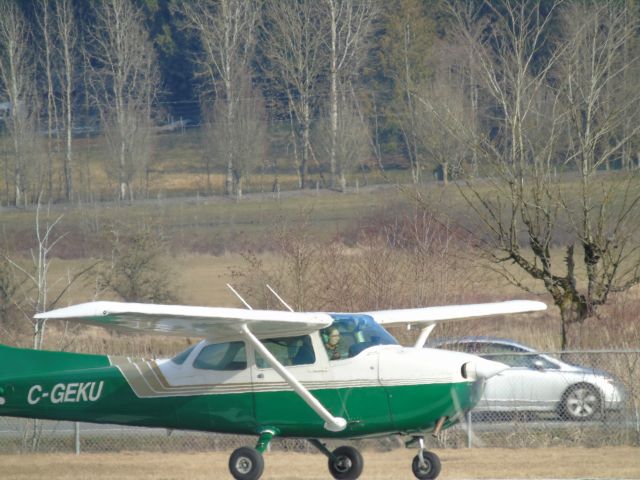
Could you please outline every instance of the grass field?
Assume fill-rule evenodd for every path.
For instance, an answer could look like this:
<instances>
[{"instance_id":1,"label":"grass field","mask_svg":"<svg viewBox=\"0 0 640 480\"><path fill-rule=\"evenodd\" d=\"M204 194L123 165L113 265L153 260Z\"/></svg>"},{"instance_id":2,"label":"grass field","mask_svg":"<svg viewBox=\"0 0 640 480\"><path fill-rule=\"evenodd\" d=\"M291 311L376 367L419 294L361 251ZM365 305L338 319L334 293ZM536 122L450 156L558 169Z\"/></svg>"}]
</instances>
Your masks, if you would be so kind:
<instances>
[{"instance_id":1,"label":"grass field","mask_svg":"<svg viewBox=\"0 0 640 480\"><path fill-rule=\"evenodd\" d=\"M612 447L597 449L565 448L517 449L450 449L437 451L442 461L442 472L439 479L578 479L636 479L640 478L640 450L629 447ZM220 479L231 478L227 468L228 453L219 452L191 454L122 452L115 454L83 454L79 456L64 454L4 455L0 457L3 479L36 479L45 478L49 480L86 479ZM284 452L272 452L265 455L266 463L263 480L329 479L325 457L321 455ZM413 478L409 465L416 452L402 449L389 452L363 451L365 466L362 479L404 479Z\"/></svg>"},{"instance_id":2,"label":"grass field","mask_svg":"<svg viewBox=\"0 0 640 480\"><path fill-rule=\"evenodd\" d=\"M360 248L361 233L371 236L405 216L411 217L416 210L412 192L393 185L364 188L345 194L324 190L284 192L279 200L270 194L248 196L241 201L215 196L197 196L139 201L131 205L112 203L73 205L53 205L50 214L42 213L42 223L63 216L53 236L66 235L52 251L53 260L50 272L50 299L65 283L65 279L98 256L109 258L109 233L116 230L125 233L146 224L155 225L172 251L167 261L173 268L172 282L182 303L213 306L241 306L226 288L225 283L232 281L231 271L245 265L241 252L253 251L267 264L273 261L274 228L285 226L295 233L301 222L308 221L309 234L324 249L334 240L355 251ZM481 269L473 251L465 252L455 251L454 255L467 255L456 260L463 268L446 267L441 270L442 282L433 275L433 284L440 283L438 297L419 302L423 305L499 300L530 296L493 272ZM465 324L453 325L438 333L455 335L467 332L511 337L542 349L555 349L559 340L558 312L552 307L539 323L537 317L509 323L513 328L503 329L496 320L474 321L472 331ZM35 243L35 210L1 209L0 235L11 256L29 265ZM477 221L465 206L455 185L446 188L431 182L420 190L428 209L460 230L471 230ZM638 338L634 335L613 335L622 330L615 324L611 338L599 342L600 330L585 323L582 346L595 348L621 346L617 339ZM69 304L95 299L95 281L89 280L70 289L62 303ZM534 284L520 271L520 278L542 296L538 299L551 303L541 284ZM556 246L553 251L554 261L562 275L564 250ZM369 265L371 278L384 278L385 271L375 272L376 265ZM372 309L376 304L371 302L360 309ZM640 288L636 288L635 297L640 298ZM328 308L346 309L339 304ZM291 300L290 292L280 290ZM623 308L622 312L631 312L633 308ZM390 308L386 303L379 308ZM592 342L588 335L596 336Z\"/></svg>"}]
</instances>

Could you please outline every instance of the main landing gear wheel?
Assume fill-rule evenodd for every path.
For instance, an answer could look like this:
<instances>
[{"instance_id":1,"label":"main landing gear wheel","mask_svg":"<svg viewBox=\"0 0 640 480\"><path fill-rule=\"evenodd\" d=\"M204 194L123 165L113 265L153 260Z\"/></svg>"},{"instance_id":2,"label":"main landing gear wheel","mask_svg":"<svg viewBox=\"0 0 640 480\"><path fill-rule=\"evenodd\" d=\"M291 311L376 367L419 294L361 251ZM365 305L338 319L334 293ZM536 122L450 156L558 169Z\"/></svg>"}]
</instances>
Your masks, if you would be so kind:
<instances>
[{"instance_id":1,"label":"main landing gear wheel","mask_svg":"<svg viewBox=\"0 0 640 480\"><path fill-rule=\"evenodd\" d=\"M264 471L264 460L261 453L255 449L250 447L240 447L231 454L229 461L229 471L236 480L258 480Z\"/></svg>"},{"instance_id":2,"label":"main landing gear wheel","mask_svg":"<svg viewBox=\"0 0 640 480\"><path fill-rule=\"evenodd\" d=\"M422 480L427 479L436 479L441 470L441 464L438 456L435 454L426 450L422 450L419 454L414 457L412 464L412 469L415 477Z\"/></svg>"},{"instance_id":3,"label":"main landing gear wheel","mask_svg":"<svg viewBox=\"0 0 640 480\"><path fill-rule=\"evenodd\" d=\"M329 470L334 479L341 480L355 480L361 475L363 468L363 460L362 456L358 450L349 446L342 446L335 449L332 453L332 457L329 458L328 465Z\"/></svg>"}]
</instances>

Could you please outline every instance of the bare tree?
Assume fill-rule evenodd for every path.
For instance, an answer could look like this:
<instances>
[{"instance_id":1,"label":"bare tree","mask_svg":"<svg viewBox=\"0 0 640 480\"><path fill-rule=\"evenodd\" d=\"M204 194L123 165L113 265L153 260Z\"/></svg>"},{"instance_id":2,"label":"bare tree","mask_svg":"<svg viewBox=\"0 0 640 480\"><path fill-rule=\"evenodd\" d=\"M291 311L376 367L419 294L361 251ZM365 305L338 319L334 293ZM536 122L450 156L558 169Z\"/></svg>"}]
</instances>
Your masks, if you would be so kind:
<instances>
[{"instance_id":1,"label":"bare tree","mask_svg":"<svg viewBox=\"0 0 640 480\"><path fill-rule=\"evenodd\" d=\"M282 84L286 92L291 119L295 118L298 127L295 131L300 139L301 155L298 166L298 179L300 188L305 188L307 183L308 165L312 155L310 136L312 113L318 103L321 75L326 66L326 55L323 35L327 31L323 24L326 20L320 3L312 0L304 0L293 2L284 2L277 0L268 0L265 5L264 36L262 47L271 64L271 72L277 82Z\"/></svg>"},{"instance_id":2,"label":"bare tree","mask_svg":"<svg viewBox=\"0 0 640 480\"><path fill-rule=\"evenodd\" d=\"M330 175L331 187L335 187L336 174L340 173L341 185L344 185L344 172L339 171L337 156L339 128L339 106L343 104L345 99L345 92L342 93L342 102L339 102L339 86L346 87L353 78L357 75L364 60L369 46L368 42L372 29L372 24L378 14L377 2L371 0L324 0L329 13L329 40L330 110L330 131L331 147L329 151Z\"/></svg>"},{"instance_id":3,"label":"bare tree","mask_svg":"<svg viewBox=\"0 0 640 480\"><path fill-rule=\"evenodd\" d=\"M73 147L72 140L73 100L77 66L77 32L71 0L40 0L37 17L43 40L42 44L43 54L42 62L46 77L47 161L47 192L50 199L53 194L53 163L54 153L64 144L63 171L64 195L69 202L73 197ZM61 129L65 135L61 137Z\"/></svg>"},{"instance_id":4,"label":"bare tree","mask_svg":"<svg viewBox=\"0 0 640 480\"><path fill-rule=\"evenodd\" d=\"M152 116L159 85L159 75L155 54L145 27L144 14L129 0L107 0L98 4L96 11L96 28L89 34L92 45L91 54L93 68L92 87L115 167L119 189L118 196L120 200L133 199L133 181L137 173L145 167L151 153L153 137Z\"/></svg>"},{"instance_id":5,"label":"bare tree","mask_svg":"<svg viewBox=\"0 0 640 480\"><path fill-rule=\"evenodd\" d=\"M432 75L432 66L430 65L431 51L435 34L435 26L425 11L429 7L428 3L417 0L397 0L386 4L386 27L381 42L384 53L382 60L384 67L394 84L394 105L391 112L396 115L406 154L409 159L413 182L418 184L421 180L425 153L421 148L419 138L419 128L417 124L416 100L414 94Z\"/></svg>"},{"instance_id":6,"label":"bare tree","mask_svg":"<svg viewBox=\"0 0 640 480\"><path fill-rule=\"evenodd\" d=\"M73 178L74 168L72 139L74 111L74 93L77 87L78 53L77 49L78 33L71 0L57 0L55 15L58 53L61 63L59 75L60 93L60 98L62 109L62 124L64 128L64 166L65 196L68 201L73 200L74 193Z\"/></svg>"},{"instance_id":7,"label":"bare tree","mask_svg":"<svg viewBox=\"0 0 640 480\"><path fill-rule=\"evenodd\" d=\"M35 219L35 228L36 248L31 250L31 265L25 266L5 254L4 260L14 268L16 276L22 275L24 279L15 290L13 302L23 316L32 326L33 349L41 349L45 338L46 319L33 319L34 314L44 312L55 308L68 292L70 288L96 266L98 262L93 262L74 272L68 272L67 277L63 276L51 282L49 270L52 262L52 252L58 244L65 239L66 234L57 234L56 231L63 217L62 214L50 222L48 210L43 222L41 204L38 200Z\"/></svg>"},{"instance_id":8,"label":"bare tree","mask_svg":"<svg viewBox=\"0 0 640 480\"><path fill-rule=\"evenodd\" d=\"M352 172L358 164L362 164L369 156L371 152L371 139L368 125L364 122L361 116L357 115L355 107L345 98L338 112L337 119L332 115L320 121L316 130L314 144L319 145L319 151L329 157L333 156L335 167L334 173L338 174L340 190L345 191L347 181L346 176L348 172ZM334 127L334 120L337 121Z\"/></svg>"},{"instance_id":9,"label":"bare tree","mask_svg":"<svg viewBox=\"0 0 640 480\"><path fill-rule=\"evenodd\" d=\"M10 115L7 124L12 144L11 154L13 158L12 172L14 192L13 202L16 206L27 203L27 171L30 155L29 150L34 140L34 124L33 126L35 95L35 68L31 48L31 34L27 23L16 2L2 0L0 6L0 95L8 99L10 106Z\"/></svg>"},{"instance_id":10,"label":"bare tree","mask_svg":"<svg viewBox=\"0 0 640 480\"><path fill-rule=\"evenodd\" d=\"M422 151L426 152L431 160L434 168L434 175L446 185L453 174L463 169L467 153L473 150L470 146L471 136L467 131L471 126L468 121L473 115L472 107L468 103L463 87L460 83L461 78L448 72L435 76L430 84L420 86L411 94L416 97L411 115L413 119L412 124L416 127L415 140Z\"/></svg>"},{"instance_id":11,"label":"bare tree","mask_svg":"<svg viewBox=\"0 0 640 480\"><path fill-rule=\"evenodd\" d=\"M493 102L493 115L483 118L484 133L476 132L470 145L478 154L484 179L469 179L461 191L484 227L488 253L507 278L524 288L528 288L509 266L515 264L518 269L544 286L561 312L561 347L568 345L568 326L595 315L597 306L606 303L610 292L626 289L640 282L640 246L635 227L640 220L639 195L635 173L621 172L603 178L597 168L621 150L638 131L632 128L624 137L615 137L627 116L637 115L640 96L636 91L623 100L616 94L623 86L623 72L636 64L637 60L623 57L625 36L636 30L621 23L632 17L623 13L625 7L617 4L597 4L585 6L554 2L543 12L541 2L509 1L484 3L492 20L480 15L468 17L455 3L453 11L459 31L476 60L475 72L484 94ZM565 37L551 37L549 33L551 22L559 22ZM554 252L554 247L564 245L564 258Z\"/></svg>"},{"instance_id":12,"label":"bare tree","mask_svg":"<svg viewBox=\"0 0 640 480\"><path fill-rule=\"evenodd\" d=\"M227 159L232 158L233 162L226 165L227 169L231 168L233 192L238 199L242 197L244 181L261 161L266 154L267 146L266 115L261 93L258 89L252 87L250 77L246 75L237 79L235 87L238 95L235 103L233 115L228 117L228 103L222 99L216 100L212 121L205 124L206 138L205 143L217 158Z\"/></svg>"},{"instance_id":13,"label":"bare tree","mask_svg":"<svg viewBox=\"0 0 640 480\"><path fill-rule=\"evenodd\" d=\"M178 297L171 281L174 277L168 264L165 260L167 253L167 247L160 231L149 225L143 225L137 229L126 226L113 227L110 233L111 255L104 263L98 274L98 291L114 293L124 301L145 301L157 303L165 303L176 302Z\"/></svg>"},{"instance_id":14,"label":"bare tree","mask_svg":"<svg viewBox=\"0 0 640 480\"><path fill-rule=\"evenodd\" d=\"M201 52L196 58L204 84L202 101L203 111L211 110L211 104L216 103L215 113L217 117L224 115L224 119L216 120L216 125L227 128L226 134L221 137L226 140L226 147L217 150L224 155L226 169L225 192L228 196L234 193L241 195L240 178L237 174L244 169L238 162L246 162L247 158L237 158L241 144L230 146L229 141L237 138L242 144L243 134L234 130L240 127L243 122L237 117L248 112L246 106L250 99L242 96L255 93L252 88L247 89L246 80L247 75L250 83L251 62L254 54L256 28L258 23L260 8L260 3L241 0L222 0L218 2L189 1L181 3L181 8L187 20L186 24L196 33L202 47ZM248 131L243 140L249 140Z\"/></svg>"},{"instance_id":15,"label":"bare tree","mask_svg":"<svg viewBox=\"0 0 640 480\"><path fill-rule=\"evenodd\" d=\"M46 89L47 101L46 106L47 128L47 195L50 200L53 194L53 166L54 136L57 136L57 122L58 118L56 108L54 85L54 62L52 50L53 46L53 34L51 22L51 12L53 3L46 0L41 0L38 4L38 13L37 18L43 39L41 48L44 49L44 58L40 60L44 63L44 68L46 76Z\"/></svg>"}]
</instances>

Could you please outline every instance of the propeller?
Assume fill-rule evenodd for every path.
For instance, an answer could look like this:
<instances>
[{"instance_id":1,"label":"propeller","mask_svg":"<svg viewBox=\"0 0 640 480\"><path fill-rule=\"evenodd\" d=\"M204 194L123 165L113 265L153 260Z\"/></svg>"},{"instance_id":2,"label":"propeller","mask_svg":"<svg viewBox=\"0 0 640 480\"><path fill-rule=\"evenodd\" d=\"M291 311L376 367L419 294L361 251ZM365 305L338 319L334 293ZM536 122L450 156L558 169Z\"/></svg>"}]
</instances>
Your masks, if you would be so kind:
<instances>
[{"instance_id":1,"label":"propeller","mask_svg":"<svg viewBox=\"0 0 640 480\"><path fill-rule=\"evenodd\" d=\"M484 387L484 383L490 378L509 368L508 365L480 357L476 357L471 361L462 364L461 371L463 377L474 382L473 388L481 391ZM457 418L467 434L469 448L473 445L482 447L485 443L473 433L470 420L470 411L463 409L456 390L453 387L450 391Z\"/></svg>"},{"instance_id":2,"label":"propeller","mask_svg":"<svg viewBox=\"0 0 640 480\"><path fill-rule=\"evenodd\" d=\"M484 442L474 433L469 420L470 411L464 411L461 406L461 402L455 389L451 387L451 395L456 413L456 415L459 420L460 425L463 427L467 434L468 444L469 449L473 446L482 447L484 446ZM481 379L475 382L482 382L486 381ZM477 386L481 388L484 386ZM478 388L475 385L474 388Z\"/></svg>"}]
</instances>

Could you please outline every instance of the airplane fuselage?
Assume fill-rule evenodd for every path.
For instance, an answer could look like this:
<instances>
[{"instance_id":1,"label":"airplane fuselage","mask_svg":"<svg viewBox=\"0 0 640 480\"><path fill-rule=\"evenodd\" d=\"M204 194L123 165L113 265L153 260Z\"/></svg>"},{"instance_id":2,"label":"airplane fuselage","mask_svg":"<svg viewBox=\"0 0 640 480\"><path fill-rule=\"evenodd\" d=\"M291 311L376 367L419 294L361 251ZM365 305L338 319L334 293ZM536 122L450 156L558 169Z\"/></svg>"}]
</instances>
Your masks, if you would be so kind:
<instances>
[{"instance_id":1,"label":"airplane fuselage","mask_svg":"<svg viewBox=\"0 0 640 480\"><path fill-rule=\"evenodd\" d=\"M287 367L330 412L347 420L347 427L338 433L325 430L322 421L273 369L257 361L253 351L248 347L246 367L234 370L208 370L194 367L194 359L211 343L204 341L197 345L181 365L169 360L132 360L128 358L31 350L0 346L0 358L6 367L15 366L12 373L5 370L0 377L0 415L59 420L81 421L241 434L255 434L269 427L282 436L313 438L354 437L400 432L407 433L433 430L439 417L448 417L445 427L457 422L461 413L472 408L481 395L479 382L464 377L461 366L477 357L439 350L409 348L392 345L370 347L351 358L330 361L324 353L319 335L312 335L316 356L312 363Z\"/></svg>"}]
</instances>

